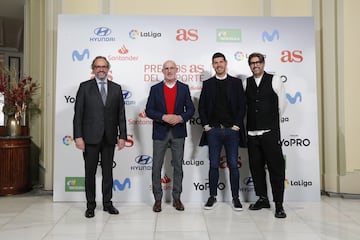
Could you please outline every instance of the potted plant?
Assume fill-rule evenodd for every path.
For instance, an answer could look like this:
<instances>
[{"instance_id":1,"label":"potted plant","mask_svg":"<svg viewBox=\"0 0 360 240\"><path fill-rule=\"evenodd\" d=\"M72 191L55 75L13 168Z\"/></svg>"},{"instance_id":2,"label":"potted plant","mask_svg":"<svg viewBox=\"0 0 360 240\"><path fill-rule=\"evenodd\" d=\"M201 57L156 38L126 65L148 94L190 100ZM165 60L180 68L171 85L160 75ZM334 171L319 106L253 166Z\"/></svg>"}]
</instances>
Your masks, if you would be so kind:
<instances>
[{"instance_id":1,"label":"potted plant","mask_svg":"<svg viewBox=\"0 0 360 240\"><path fill-rule=\"evenodd\" d=\"M2 110L7 119L5 123L8 133L8 135L12 136L21 135L21 127L20 122L21 118L25 118L26 114L29 110L33 112L38 113L40 110L37 105L33 103L33 96L37 93L39 88L39 84L33 81L33 80L30 76L26 76L22 79L18 79L18 74L15 69L10 69L0 65L0 93L2 93L4 97L4 104Z\"/></svg>"}]
</instances>

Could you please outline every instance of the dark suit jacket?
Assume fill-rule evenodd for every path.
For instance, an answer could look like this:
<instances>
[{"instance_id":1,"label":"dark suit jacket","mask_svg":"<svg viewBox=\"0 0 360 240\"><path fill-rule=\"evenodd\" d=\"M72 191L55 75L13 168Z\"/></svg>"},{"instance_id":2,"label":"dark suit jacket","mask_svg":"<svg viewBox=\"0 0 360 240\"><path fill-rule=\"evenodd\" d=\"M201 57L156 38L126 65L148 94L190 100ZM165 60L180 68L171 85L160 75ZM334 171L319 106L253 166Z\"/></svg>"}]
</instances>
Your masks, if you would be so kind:
<instances>
[{"instance_id":1,"label":"dark suit jacket","mask_svg":"<svg viewBox=\"0 0 360 240\"><path fill-rule=\"evenodd\" d=\"M246 142L245 137L245 131L243 122L246 110L246 100L241 79L236 78L228 75L227 79L223 81L228 81L227 88L227 101L230 108L231 114L233 118L234 124L240 128L239 135L240 133L240 146L245 146ZM202 126L209 124L212 114L215 108L216 98L216 80L215 76L203 82L202 90L200 95L198 111ZM199 146L207 145L207 140L206 133L204 130L200 142Z\"/></svg>"},{"instance_id":2,"label":"dark suit jacket","mask_svg":"<svg viewBox=\"0 0 360 240\"><path fill-rule=\"evenodd\" d=\"M168 124L162 120L162 116L167 113L164 92L164 83L163 81L151 87L150 92L146 106L146 110L145 110L147 117L153 120L153 131L152 136L153 140L164 140L169 130L171 130L174 137L177 138L185 138L187 135L186 127L186 123L193 115L195 111L195 108L193 104L188 86L180 81L176 81L177 88L176 99L175 105L174 114L181 115L183 122L176 125L172 127Z\"/></svg>"},{"instance_id":3,"label":"dark suit jacket","mask_svg":"<svg viewBox=\"0 0 360 240\"><path fill-rule=\"evenodd\" d=\"M97 83L95 79L91 79L80 84L76 97L75 110L73 121L73 137L76 138L82 137L86 144L97 144L103 139L104 133L108 143L112 144L116 144L118 135L120 139L127 139L127 134L125 113L125 109L121 86L118 84L108 80L108 88L106 105L103 104Z\"/></svg>"}]
</instances>

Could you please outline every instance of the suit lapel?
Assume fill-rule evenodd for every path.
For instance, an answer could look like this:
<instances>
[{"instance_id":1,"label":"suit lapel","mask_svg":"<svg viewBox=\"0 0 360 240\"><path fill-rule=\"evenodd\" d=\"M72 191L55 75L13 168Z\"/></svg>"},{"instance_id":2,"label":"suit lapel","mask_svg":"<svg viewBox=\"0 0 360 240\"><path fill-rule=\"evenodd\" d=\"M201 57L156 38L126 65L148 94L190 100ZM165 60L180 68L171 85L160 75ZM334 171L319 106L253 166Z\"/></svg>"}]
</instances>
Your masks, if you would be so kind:
<instances>
[{"instance_id":1,"label":"suit lapel","mask_svg":"<svg viewBox=\"0 0 360 240\"><path fill-rule=\"evenodd\" d=\"M110 99L113 94L114 94L112 86L112 82L109 80L107 80L107 91L106 104L108 103L108 99Z\"/></svg>"},{"instance_id":2,"label":"suit lapel","mask_svg":"<svg viewBox=\"0 0 360 240\"><path fill-rule=\"evenodd\" d=\"M175 102L175 106L174 110L176 111L177 107L178 108L180 93L180 86L176 80L176 95Z\"/></svg>"},{"instance_id":3,"label":"suit lapel","mask_svg":"<svg viewBox=\"0 0 360 240\"><path fill-rule=\"evenodd\" d=\"M164 83L165 85L164 81L160 86L159 91L159 95L161 100L160 102L162 106L166 113L167 110L166 109L166 101L164 91Z\"/></svg>"}]
</instances>

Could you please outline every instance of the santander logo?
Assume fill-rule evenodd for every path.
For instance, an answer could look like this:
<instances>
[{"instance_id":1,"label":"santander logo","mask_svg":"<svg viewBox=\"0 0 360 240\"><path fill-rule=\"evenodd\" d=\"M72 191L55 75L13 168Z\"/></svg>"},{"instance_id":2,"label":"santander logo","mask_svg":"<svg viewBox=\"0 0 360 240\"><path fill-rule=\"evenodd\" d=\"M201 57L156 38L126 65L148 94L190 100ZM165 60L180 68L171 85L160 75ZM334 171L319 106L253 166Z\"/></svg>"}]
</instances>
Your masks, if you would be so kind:
<instances>
[{"instance_id":1,"label":"santander logo","mask_svg":"<svg viewBox=\"0 0 360 240\"><path fill-rule=\"evenodd\" d=\"M125 46L124 44L118 51L118 53L123 54L127 54L129 51Z\"/></svg>"}]
</instances>

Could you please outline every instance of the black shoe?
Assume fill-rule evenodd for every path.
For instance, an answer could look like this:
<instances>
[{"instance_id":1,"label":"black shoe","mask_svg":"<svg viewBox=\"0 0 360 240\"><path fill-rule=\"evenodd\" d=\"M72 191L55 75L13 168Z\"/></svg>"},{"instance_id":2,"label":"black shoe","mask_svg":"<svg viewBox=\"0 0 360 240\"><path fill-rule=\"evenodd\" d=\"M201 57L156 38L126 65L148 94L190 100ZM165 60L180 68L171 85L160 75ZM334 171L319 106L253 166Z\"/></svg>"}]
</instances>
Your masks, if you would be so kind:
<instances>
[{"instance_id":1,"label":"black shoe","mask_svg":"<svg viewBox=\"0 0 360 240\"><path fill-rule=\"evenodd\" d=\"M232 202L233 204L233 209L236 211L241 211L243 210L242 205L239 199L240 198L234 198Z\"/></svg>"},{"instance_id":2,"label":"black shoe","mask_svg":"<svg viewBox=\"0 0 360 240\"><path fill-rule=\"evenodd\" d=\"M213 209L214 208L217 201L215 197L214 196L210 196L208 199L207 203L205 204L204 209L209 210Z\"/></svg>"},{"instance_id":3,"label":"black shoe","mask_svg":"<svg viewBox=\"0 0 360 240\"><path fill-rule=\"evenodd\" d=\"M287 216L282 205L282 203L275 203L276 208L275 213L275 217L278 218L286 218Z\"/></svg>"},{"instance_id":4,"label":"black shoe","mask_svg":"<svg viewBox=\"0 0 360 240\"><path fill-rule=\"evenodd\" d=\"M254 204L250 204L249 209L252 210L259 210L263 208L270 208L270 204L268 198L262 197L260 197Z\"/></svg>"},{"instance_id":5,"label":"black shoe","mask_svg":"<svg viewBox=\"0 0 360 240\"><path fill-rule=\"evenodd\" d=\"M95 216L94 211L94 209L87 209L85 213L85 217L88 218L93 218Z\"/></svg>"},{"instance_id":6,"label":"black shoe","mask_svg":"<svg viewBox=\"0 0 360 240\"><path fill-rule=\"evenodd\" d=\"M174 206L176 210L180 211L184 211L184 206L181 201L180 199L175 199L173 202L173 208Z\"/></svg>"},{"instance_id":7,"label":"black shoe","mask_svg":"<svg viewBox=\"0 0 360 240\"><path fill-rule=\"evenodd\" d=\"M109 213L110 214L116 215L120 213L119 212L114 206L110 205L111 206L105 206L104 205L103 210Z\"/></svg>"},{"instance_id":8,"label":"black shoe","mask_svg":"<svg viewBox=\"0 0 360 240\"><path fill-rule=\"evenodd\" d=\"M161 212L162 211L161 204L162 203L161 200L155 200L155 202L153 206L153 211L156 212Z\"/></svg>"}]
</instances>

